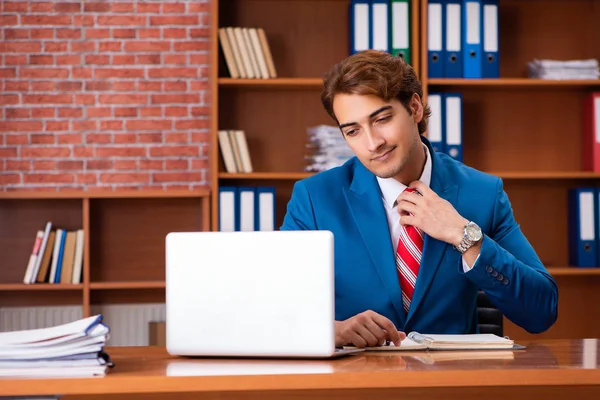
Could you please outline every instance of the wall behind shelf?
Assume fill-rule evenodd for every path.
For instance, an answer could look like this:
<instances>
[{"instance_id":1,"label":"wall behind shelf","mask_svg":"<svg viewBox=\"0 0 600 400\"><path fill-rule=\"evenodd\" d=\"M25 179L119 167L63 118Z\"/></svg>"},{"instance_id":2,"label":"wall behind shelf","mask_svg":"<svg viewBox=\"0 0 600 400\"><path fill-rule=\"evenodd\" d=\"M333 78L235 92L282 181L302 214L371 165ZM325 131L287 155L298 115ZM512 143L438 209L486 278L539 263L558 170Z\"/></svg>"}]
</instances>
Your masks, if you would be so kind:
<instances>
[{"instance_id":1,"label":"wall behind shelf","mask_svg":"<svg viewBox=\"0 0 600 400\"><path fill-rule=\"evenodd\" d=\"M115 1L106 0L95 2L82 1L70 2L3 1L0 13L2 19L0 53L0 186L2 190L55 188L60 189L124 188L187 189L206 185L209 172L209 83L208 79L210 0Z\"/></svg>"}]
</instances>

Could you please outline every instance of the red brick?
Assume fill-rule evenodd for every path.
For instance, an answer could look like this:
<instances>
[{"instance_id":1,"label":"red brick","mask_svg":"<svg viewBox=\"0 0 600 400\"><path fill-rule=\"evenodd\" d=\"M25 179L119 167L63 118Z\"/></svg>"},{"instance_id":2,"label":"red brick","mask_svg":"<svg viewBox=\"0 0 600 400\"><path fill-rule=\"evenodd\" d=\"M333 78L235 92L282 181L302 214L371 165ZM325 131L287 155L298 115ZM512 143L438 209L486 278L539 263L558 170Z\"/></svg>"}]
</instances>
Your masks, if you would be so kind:
<instances>
[{"instance_id":1,"label":"red brick","mask_svg":"<svg viewBox=\"0 0 600 400\"><path fill-rule=\"evenodd\" d=\"M150 147L150 156L154 157L185 156L196 157L200 155L198 146L159 146L155 147Z\"/></svg>"},{"instance_id":2,"label":"red brick","mask_svg":"<svg viewBox=\"0 0 600 400\"><path fill-rule=\"evenodd\" d=\"M167 160L165 161L166 165L166 170L187 170L189 166L189 161L187 160Z\"/></svg>"},{"instance_id":3,"label":"red brick","mask_svg":"<svg viewBox=\"0 0 600 400\"><path fill-rule=\"evenodd\" d=\"M75 146L73 149L73 157L85 158L89 158L94 157L94 148L90 146Z\"/></svg>"},{"instance_id":4,"label":"red brick","mask_svg":"<svg viewBox=\"0 0 600 400\"><path fill-rule=\"evenodd\" d=\"M138 136L138 142L141 143L161 143L163 139L162 138L162 134L160 133L140 133Z\"/></svg>"},{"instance_id":5,"label":"red brick","mask_svg":"<svg viewBox=\"0 0 600 400\"><path fill-rule=\"evenodd\" d=\"M85 33L86 39L105 39L110 38L110 29L99 29L89 28L91 29L86 29Z\"/></svg>"},{"instance_id":6,"label":"red brick","mask_svg":"<svg viewBox=\"0 0 600 400\"><path fill-rule=\"evenodd\" d=\"M167 51L171 51L171 43L167 41L130 41L125 44L125 52L134 52Z\"/></svg>"},{"instance_id":7,"label":"red brick","mask_svg":"<svg viewBox=\"0 0 600 400\"><path fill-rule=\"evenodd\" d=\"M110 117L111 115L111 109L108 107L90 107L85 111L87 111L87 115L89 118L93 118Z\"/></svg>"},{"instance_id":8,"label":"red brick","mask_svg":"<svg viewBox=\"0 0 600 400\"><path fill-rule=\"evenodd\" d=\"M204 38L208 39L210 36L210 30L207 28L195 28L197 29L192 29L190 30L190 34L191 38L197 39L198 38Z\"/></svg>"},{"instance_id":9,"label":"red brick","mask_svg":"<svg viewBox=\"0 0 600 400\"><path fill-rule=\"evenodd\" d=\"M24 175L24 183L36 184L39 183L74 183L75 179L74 175L69 173L37 173L33 174L28 174Z\"/></svg>"},{"instance_id":10,"label":"red brick","mask_svg":"<svg viewBox=\"0 0 600 400\"><path fill-rule=\"evenodd\" d=\"M189 10L187 10L191 13L204 13L210 11L210 3L199 3L195 2L189 4Z\"/></svg>"},{"instance_id":11,"label":"red brick","mask_svg":"<svg viewBox=\"0 0 600 400\"><path fill-rule=\"evenodd\" d=\"M138 32L138 36L140 39L151 38L161 38L161 33L160 29L156 28L153 28L149 29L139 29Z\"/></svg>"},{"instance_id":12,"label":"red brick","mask_svg":"<svg viewBox=\"0 0 600 400\"><path fill-rule=\"evenodd\" d=\"M21 181L21 174L12 173L10 174L0 174L0 185L19 184Z\"/></svg>"},{"instance_id":13,"label":"red brick","mask_svg":"<svg viewBox=\"0 0 600 400\"><path fill-rule=\"evenodd\" d=\"M17 148L15 147L7 148L9 147L0 147L0 158L13 158L17 157Z\"/></svg>"},{"instance_id":14,"label":"red brick","mask_svg":"<svg viewBox=\"0 0 600 400\"><path fill-rule=\"evenodd\" d=\"M155 130L172 129L172 120L128 120L126 123L126 130Z\"/></svg>"},{"instance_id":15,"label":"red brick","mask_svg":"<svg viewBox=\"0 0 600 400\"><path fill-rule=\"evenodd\" d=\"M30 171L31 169L31 162L27 160L28 161L18 160L7 160L6 163L6 168L4 168L8 171Z\"/></svg>"},{"instance_id":16,"label":"red brick","mask_svg":"<svg viewBox=\"0 0 600 400\"><path fill-rule=\"evenodd\" d=\"M112 131L119 131L123 129L123 121L121 120L111 120L107 121L100 121L100 130L103 131L109 130Z\"/></svg>"},{"instance_id":17,"label":"red brick","mask_svg":"<svg viewBox=\"0 0 600 400\"><path fill-rule=\"evenodd\" d=\"M4 64L7 66L16 65L28 65L27 56L5 56L4 60Z\"/></svg>"},{"instance_id":18,"label":"red brick","mask_svg":"<svg viewBox=\"0 0 600 400\"><path fill-rule=\"evenodd\" d=\"M163 8L162 12L165 13L185 13L186 4L184 3L165 3L167 2L163 3Z\"/></svg>"},{"instance_id":19,"label":"red brick","mask_svg":"<svg viewBox=\"0 0 600 400\"><path fill-rule=\"evenodd\" d=\"M109 42L100 42L99 45L99 51L102 52L119 52L121 51L123 46L121 42L116 41L113 41Z\"/></svg>"},{"instance_id":20,"label":"red brick","mask_svg":"<svg viewBox=\"0 0 600 400\"><path fill-rule=\"evenodd\" d=\"M54 39L54 29L42 28L34 28L30 30L30 35L31 39Z\"/></svg>"},{"instance_id":21,"label":"red brick","mask_svg":"<svg viewBox=\"0 0 600 400\"><path fill-rule=\"evenodd\" d=\"M52 2L41 2L39 3L35 2L31 2L29 11L32 12L53 12L54 10L54 3Z\"/></svg>"},{"instance_id":22,"label":"red brick","mask_svg":"<svg viewBox=\"0 0 600 400\"><path fill-rule=\"evenodd\" d=\"M11 145L26 145L30 143L30 141L29 134L6 134L5 137L5 144L10 146Z\"/></svg>"},{"instance_id":23,"label":"red brick","mask_svg":"<svg viewBox=\"0 0 600 400\"><path fill-rule=\"evenodd\" d=\"M113 85L113 90L116 91L123 91L134 92L136 89L136 82L132 81L126 81L122 82L115 82Z\"/></svg>"},{"instance_id":24,"label":"red brick","mask_svg":"<svg viewBox=\"0 0 600 400\"><path fill-rule=\"evenodd\" d=\"M64 134L58 135L58 143L61 144L75 144L75 145L84 143L83 142L83 138L82 134L78 133L67 133L69 134Z\"/></svg>"},{"instance_id":25,"label":"red brick","mask_svg":"<svg viewBox=\"0 0 600 400\"><path fill-rule=\"evenodd\" d=\"M187 25L185 26L193 25L197 25L199 22L198 16L192 15L191 16L187 15L183 15L181 16L154 16L150 17L150 25L154 26L159 25Z\"/></svg>"},{"instance_id":26,"label":"red brick","mask_svg":"<svg viewBox=\"0 0 600 400\"><path fill-rule=\"evenodd\" d=\"M137 135L133 133L128 133L122 134L124 133L114 134L114 143L117 144L137 143Z\"/></svg>"},{"instance_id":27,"label":"red brick","mask_svg":"<svg viewBox=\"0 0 600 400\"><path fill-rule=\"evenodd\" d=\"M44 25L48 26L71 25L72 23L72 17L68 15L51 15L53 16L45 15L21 15L21 25Z\"/></svg>"},{"instance_id":28,"label":"red brick","mask_svg":"<svg viewBox=\"0 0 600 400\"><path fill-rule=\"evenodd\" d=\"M77 13L81 11L81 3L77 2L63 2L59 3L55 3L55 10L56 12L65 13Z\"/></svg>"},{"instance_id":29,"label":"red brick","mask_svg":"<svg viewBox=\"0 0 600 400\"><path fill-rule=\"evenodd\" d=\"M114 167L114 169L119 170L136 170L137 168L137 161L135 160L115 160Z\"/></svg>"},{"instance_id":30,"label":"red brick","mask_svg":"<svg viewBox=\"0 0 600 400\"><path fill-rule=\"evenodd\" d=\"M116 108L114 109L114 113L115 117L136 117L138 112L137 108L130 107L132 108Z\"/></svg>"},{"instance_id":31,"label":"red brick","mask_svg":"<svg viewBox=\"0 0 600 400\"><path fill-rule=\"evenodd\" d=\"M153 182L157 183L178 182L196 182L203 181L203 174L195 172L168 173L159 173L157 172L152 175Z\"/></svg>"},{"instance_id":32,"label":"red brick","mask_svg":"<svg viewBox=\"0 0 600 400\"><path fill-rule=\"evenodd\" d=\"M62 108L58 109L58 114L59 118L81 118L83 114L83 112L82 108Z\"/></svg>"},{"instance_id":33,"label":"red brick","mask_svg":"<svg viewBox=\"0 0 600 400\"><path fill-rule=\"evenodd\" d=\"M35 65L53 65L54 63L54 56L42 55L31 55L30 58L30 64Z\"/></svg>"},{"instance_id":34,"label":"red brick","mask_svg":"<svg viewBox=\"0 0 600 400\"><path fill-rule=\"evenodd\" d=\"M104 183L145 183L149 182L150 176L148 173L104 173L100 175L100 181Z\"/></svg>"},{"instance_id":35,"label":"red brick","mask_svg":"<svg viewBox=\"0 0 600 400\"><path fill-rule=\"evenodd\" d=\"M97 157L145 157L147 152L145 147L136 147L128 146L126 147L99 147L96 149Z\"/></svg>"},{"instance_id":36,"label":"red brick","mask_svg":"<svg viewBox=\"0 0 600 400\"><path fill-rule=\"evenodd\" d=\"M73 19L73 24L76 26L93 26L95 25L94 18L93 16L89 16L76 15Z\"/></svg>"},{"instance_id":37,"label":"red brick","mask_svg":"<svg viewBox=\"0 0 600 400\"><path fill-rule=\"evenodd\" d=\"M56 142L56 135L52 134L32 134L31 137L31 143L34 144L55 144Z\"/></svg>"},{"instance_id":38,"label":"red brick","mask_svg":"<svg viewBox=\"0 0 600 400\"><path fill-rule=\"evenodd\" d=\"M56 87L57 91L63 92L74 91L81 91L83 86L83 82L70 81L72 82L58 82L56 83Z\"/></svg>"},{"instance_id":39,"label":"red brick","mask_svg":"<svg viewBox=\"0 0 600 400\"><path fill-rule=\"evenodd\" d=\"M82 56L80 55L68 55L66 56L57 56L56 59L56 64L59 65L81 65L82 63Z\"/></svg>"},{"instance_id":40,"label":"red brick","mask_svg":"<svg viewBox=\"0 0 600 400\"><path fill-rule=\"evenodd\" d=\"M8 42L4 41L0 43L0 53L40 53L42 49L41 42Z\"/></svg>"},{"instance_id":41,"label":"red brick","mask_svg":"<svg viewBox=\"0 0 600 400\"><path fill-rule=\"evenodd\" d=\"M188 38L187 31L185 28L165 28L163 32L164 38L181 39L186 39Z\"/></svg>"},{"instance_id":42,"label":"red brick","mask_svg":"<svg viewBox=\"0 0 600 400\"><path fill-rule=\"evenodd\" d=\"M161 107L143 107L145 108L140 108L140 116L145 117L159 117L163 116Z\"/></svg>"},{"instance_id":43,"label":"red brick","mask_svg":"<svg viewBox=\"0 0 600 400\"><path fill-rule=\"evenodd\" d=\"M76 177L76 180L78 184L96 184L97 182L97 178L96 174L92 173L78 173Z\"/></svg>"},{"instance_id":44,"label":"red brick","mask_svg":"<svg viewBox=\"0 0 600 400\"><path fill-rule=\"evenodd\" d=\"M148 100L147 95L137 94L132 94L126 95L116 94L112 95L99 95L99 102L103 104L147 104Z\"/></svg>"},{"instance_id":45,"label":"red brick","mask_svg":"<svg viewBox=\"0 0 600 400\"><path fill-rule=\"evenodd\" d=\"M45 131L49 132L62 131L68 131L69 129L69 122L67 121L46 121L46 124Z\"/></svg>"},{"instance_id":46,"label":"red brick","mask_svg":"<svg viewBox=\"0 0 600 400\"><path fill-rule=\"evenodd\" d=\"M147 18L143 16L133 14L131 15L118 15L102 16L98 16L97 20L97 24L100 26L104 25L109 26L145 26Z\"/></svg>"},{"instance_id":47,"label":"red brick","mask_svg":"<svg viewBox=\"0 0 600 400\"><path fill-rule=\"evenodd\" d=\"M96 130L98 125L96 120L85 120L83 121L73 121L72 124L72 130L75 131L85 131Z\"/></svg>"},{"instance_id":48,"label":"red brick","mask_svg":"<svg viewBox=\"0 0 600 400\"><path fill-rule=\"evenodd\" d=\"M69 148L65 147L25 147L21 149L21 157L26 158L64 158L70 156L70 152Z\"/></svg>"},{"instance_id":49,"label":"red brick","mask_svg":"<svg viewBox=\"0 0 600 400\"><path fill-rule=\"evenodd\" d=\"M97 50L97 42L83 41L85 42L70 42L70 51L73 53L96 52Z\"/></svg>"},{"instance_id":50,"label":"red brick","mask_svg":"<svg viewBox=\"0 0 600 400\"><path fill-rule=\"evenodd\" d=\"M75 79L81 79L92 78L92 68L87 68L83 67L85 68L73 68L72 71L72 77Z\"/></svg>"},{"instance_id":51,"label":"red brick","mask_svg":"<svg viewBox=\"0 0 600 400\"><path fill-rule=\"evenodd\" d=\"M110 57L107 55L103 55L89 54L85 56L85 64L101 65L106 64L110 64Z\"/></svg>"},{"instance_id":52,"label":"red brick","mask_svg":"<svg viewBox=\"0 0 600 400\"><path fill-rule=\"evenodd\" d=\"M35 81L31 82L31 92L43 92L54 91L55 85L56 84L52 81Z\"/></svg>"},{"instance_id":53,"label":"red brick","mask_svg":"<svg viewBox=\"0 0 600 400\"><path fill-rule=\"evenodd\" d=\"M0 68L0 78L15 78L16 76L16 68Z\"/></svg>"},{"instance_id":54,"label":"red brick","mask_svg":"<svg viewBox=\"0 0 600 400\"><path fill-rule=\"evenodd\" d=\"M19 99L18 95L6 94L0 94L0 105L18 104L19 103ZM15 90L13 89L7 89L10 90Z\"/></svg>"},{"instance_id":55,"label":"red brick","mask_svg":"<svg viewBox=\"0 0 600 400\"><path fill-rule=\"evenodd\" d=\"M136 63L139 64L161 64L161 55L159 54L151 54L147 55L140 55L136 56Z\"/></svg>"},{"instance_id":56,"label":"red brick","mask_svg":"<svg viewBox=\"0 0 600 400\"><path fill-rule=\"evenodd\" d=\"M6 12L27 12L28 10L28 3L24 1L22 2L5 1L4 3L3 1L3 11Z\"/></svg>"},{"instance_id":57,"label":"red brick","mask_svg":"<svg viewBox=\"0 0 600 400\"><path fill-rule=\"evenodd\" d=\"M162 89L162 82L155 82L141 81L138 86L138 90L143 91L161 91Z\"/></svg>"},{"instance_id":58,"label":"red brick","mask_svg":"<svg viewBox=\"0 0 600 400\"><path fill-rule=\"evenodd\" d=\"M81 39L82 35L82 31L79 27L74 29L57 29L56 32L56 38L59 39Z\"/></svg>"},{"instance_id":59,"label":"red brick","mask_svg":"<svg viewBox=\"0 0 600 400\"><path fill-rule=\"evenodd\" d=\"M27 68L25 67L20 69L20 77L23 78L68 78L69 74L69 70L66 68L39 68L33 67Z\"/></svg>"},{"instance_id":60,"label":"red brick","mask_svg":"<svg viewBox=\"0 0 600 400\"><path fill-rule=\"evenodd\" d=\"M68 49L68 43L64 42L45 42L44 45L44 51L47 52L66 52Z\"/></svg>"},{"instance_id":61,"label":"red brick","mask_svg":"<svg viewBox=\"0 0 600 400\"><path fill-rule=\"evenodd\" d=\"M192 107L191 112L193 117L194 116L206 116L210 115L210 108L208 107Z\"/></svg>"},{"instance_id":62,"label":"red brick","mask_svg":"<svg viewBox=\"0 0 600 400\"><path fill-rule=\"evenodd\" d=\"M156 95L152 95L151 100L151 104L166 104L189 103L200 103L200 95L196 94L158 94Z\"/></svg>"},{"instance_id":63,"label":"red brick","mask_svg":"<svg viewBox=\"0 0 600 400\"><path fill-rule=\"evenodd\" d=\"M191 142L194 143L206 143L210 141L210 137L208 132L192 132L191 135Z\"/></svg>"},{"instance_id":64,"label":"red brick","mask_svg":"<svg viewBox=\"0 0 600 400\"><path fill-rule=\"evenodd\" d=\"M142 170L163 170L164 166L164 161L160 160L151 160L145 159L147 160L140 160L139 163L139 169Z\"/></svg>"},{"instance_id":65,"label":"red brick","mask_svg":"<svg viewBox=\"0 0 600 400\"><path fill-rule=\"evenodd\" d=\"M165 137L167 143L188 143L188 134L186 133L167 133L166 132Z\"/></svg>"},{"instance_id":66,"label":"red brick","mask_svg":"<svg viewBox=\"0 0 600 400\"><path fill-rule=\"evenodd\" d=\"M200 91L207 90L209 87L209 82L206 80L202 81L192 81L190 85L190 90L193 91Z\"/></svg>"},{"instance_id":67,"label":"red brick","mask_svg":"<svg viewBox=\"0 0 600 400\"><path fill-rule=\"evenodd\" d=\"M136 60L135 62L136 57L132 55L113 55L113 60L112 64L115 65L129 65L136 64Z\"/></svg>"},{"instance_id":68,"label":"red brick","mask_svg":"<svg viewBox=\"0 0 600 400\"><path fill-rule=\"evenodd\" d=\"M42 130L43 126L42 121L0 121L0 132L38 132Z\"/></svg>"},{"instance_id":69,"label":"red brick","mask_svg":"<svg viewBox=\"0 0 600 400\"><path fill-rule=\"evenodd\" d=\"M76 95L75 102L75 104L81 105L83 104L92 105L96 103L96 96L94 95L89 95L85 94L87 95Z\"/></svg>"},{"instance_id":70,"label":"red brick","mask_svg":"<svg viewBox=\"0 0 600 400\"><path fill-rule=\"evenodd\" d=\"M164 86L164 90L168 92L183 92L187 91L187 82L165 82Z\"/></svg>"},{"instance_id":71,"label":"red brick","mask_svg":"<svg viewBox=\"0 0 600 400\"><path fill-rule=\"evenodd\" d=\"M207 164L209 164L207 159L192 159L191 162L191 169L193 170L206 169L210 166Z\"/></svg>"},{"instance_id":72,"label":"red brick","mask_svg":"<svg viewBox=\"0 0 600 400\"><path fill-rule=\"evenodd\" d=\"M18 25L18 16L16 15L0 15L0 26L5 26Z\"/></svg>"},{"instance_id":73,"label":"red brick","mask_svg":"<svg viewBox=\"0 0 600 400\"><path fill-rule=\"evenodd\" d=\"M174 43L174 51L195 51L210 50L210 42L207 40L197 40L195 41L178 42Z\"/></svg>"},{"instance_id":74,"label":"red brick","mask_svg":"<svg viewBox=\"0 0 600 400\"><path fill-rule=\"evenodd\" d=\"M113 169L113 161L111 160L87 160L86 163L86 169L89 170L108 170Z\"/></svg>"},{"instance_id":75,"label":"red brick","mask_svg":"<svg viewBox=\"0 0 600 400\"><path fill-rule=\"evenodd\" d=\"M134 3L113 3L112 6L112 11L113 13L134 12Z\"/></svg>"},{"instance_id":76,"label":"red brick","mask_svg":"<svg viewBox=\"0 0 600 400\"><path fill-rule=\"evenodd\" d=\"M111 11L111 4L108 2L86 2L84 5L84 12L107 12Z\"/></svg>"},{"instance_id":77,"label":"red brick","mask_svg":"<svg viewBox=\"0 0 600 400\"><path fill-rule=\"evenodd\" d=\"M113 38L129 39L136 38L136 30L134 29L114 29L113 32Z\"/></svg>"},{"instance_id":78,"label":"red brick","mask_svg":"<svg viewBox=\"0 0 600 400\"><path fill-rule=\"evenodd\" d=\"M187 107L166 107L165 110L165 116L170 117L184 117L189 115L189 112Z\"/></svg>"},{"instance_id":79,"label":"red brick","mask_svg":"<svg viewBox=\"0 0 600 400\"><path fill-rule=\"evenodd\" d=\"M140 13L160 13L160 3L156 2L139 2L137 6L137 11Z\"/></svg>"},{"instance_id":80,"label":"red brick","mask_svg":"<svg viewBox=\"0 0 600 400\"><path fill-rule=\"evenodd\" d=\"M4 39L6 40L23 39L27 39L30 37L30 33L31 31L27 29L4 29Z\"/></svg>"},{"instance_id":81,"label":"red brick","mask_svg":"<svg viewBox=\"0 0 600 400\"><path fill-rule=\"evenodd\" d=\"M56 114L56 109L51 107L45 107L43 108L32 108L31 110L32 114L32 118L55 118Z\"/></svg>"},{"instance_id":82,"label":"red brick","mask_svg":"<svg viewBox=\"0 0 600 400\"><path fill-rule=\"evenodd\" d=\"M5 115L7 119L15 119L26 118L30 117L31 113L31 110L27 108L6 108L5 111Z\"/></svg>"},{"instance_id":83,"label":"red brick","mask_svg":"<svg viewBox=\"0 0 600 400\"><path fill-rule=\"evenodd\" d=\"M85 90L88 91L104 91L109 90L113 87L112 86L111 82L105 81L87 81L85 84Z\"/></svg>"},{"instance_id":84,"label":"red brick","mask_svg":"<svg viewBox=\"0 0 600 400\"><path fill-rule=\"evenodd\" d=\"M84 166L84 161L74 160L67 160L63 161L59 161L58 164L58 170L63 171L73 171L82 170Z\"/></svg>"},{"instance_id":85,"label":"red brick","mask_svg":"<svg viewBox=\"0 0 600 400\"><path fill-rule=\"evenodd\" d=\"M179 65L186 66L188 65L187 56L186 54L165 54L163 58L164 62L163 61L163 65Z\"/></svg>"},{"instance_id":86,"label":"red brick","mask_svg":"<svg viewBox=\"0 0 600 400\"><path fill-rule=\"evenodd\" d=\"M145 78L145 71L142 69L126 68L128 69L117 68L119 69L105 68L97 68L95 72L95 78L105 79L108 78Z\"/></svg>"},{"instance_id":87,"label":"red brick","mask_svg":"<svg viewBox=\"0 0 600 400\"><path fill-rule=\"evenodd\" d=\"M87 134L86 135L86 142L90 144L108 144L112 142L112 136L111 134L89 133Z\"/></svg>"},{"instance_id":88,"label":"red brick","mask_svg":"<svg viewBox=\"0 0 600 400\"><path fill-rule=\"evenodd\" d=\"M192 119L190 120L182 120L176 121L176 123L175 128L179 130L182 129L208 129L210 126L210 120Z\"/></svg>"},{"instance_id":89,"label":"red brick","mask_svg":"<svg viewBox=\"0 0 600 400\"><path fill-rule=\"evenodd\" d=\"M198 76L198 72L197 68L150 68L148 71L148 76L151 78L165 78L169 77L174 78L194 78Z\"/></svg>"}]
</instances>

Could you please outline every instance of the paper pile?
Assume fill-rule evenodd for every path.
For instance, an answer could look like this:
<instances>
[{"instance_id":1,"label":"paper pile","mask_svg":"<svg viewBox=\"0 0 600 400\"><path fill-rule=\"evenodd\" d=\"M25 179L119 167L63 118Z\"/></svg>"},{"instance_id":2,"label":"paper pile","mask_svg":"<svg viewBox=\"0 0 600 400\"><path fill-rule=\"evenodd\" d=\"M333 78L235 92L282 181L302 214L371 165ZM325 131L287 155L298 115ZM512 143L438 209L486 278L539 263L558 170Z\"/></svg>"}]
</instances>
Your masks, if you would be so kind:
<instances>
[{"instance_id":1,"label":"paper pile","mask_svg":"<svg viewBox=\"0 0 600 400\"><path fill-rule=\"evenodd\" d=\"M528 74L530 78L561 80L596 79L600 78L599 64L596 59L563 61L551 60L541 60L535 59L528 63Z\"/></svg>"},{"instance_id":2,"label":"paper pile","mask_svg":"<svg viewBox=\"0 0 600 400\"><path fill-rule=\"evenodd\" d=\"M347 144L340 129L335 126L320 125L307 130L308 137L306 162L307 161L306 171L317 172L329 169L341 165L355 155Z\"/></svg>"},{"instance_id":3,"label":"paper pile","mask_svg":"<svg viewBox=\"0 0 600 400\"><path fill-rule=\"evenodd\" d=\"M114 366L109 357L104 351L104 347L109 336L109 328L103 324L101 314L65 324L47 328L20 331L4 332L0 333L0 377L76 377L105 376L108 367Z\"/></svg>"}]
</instances>

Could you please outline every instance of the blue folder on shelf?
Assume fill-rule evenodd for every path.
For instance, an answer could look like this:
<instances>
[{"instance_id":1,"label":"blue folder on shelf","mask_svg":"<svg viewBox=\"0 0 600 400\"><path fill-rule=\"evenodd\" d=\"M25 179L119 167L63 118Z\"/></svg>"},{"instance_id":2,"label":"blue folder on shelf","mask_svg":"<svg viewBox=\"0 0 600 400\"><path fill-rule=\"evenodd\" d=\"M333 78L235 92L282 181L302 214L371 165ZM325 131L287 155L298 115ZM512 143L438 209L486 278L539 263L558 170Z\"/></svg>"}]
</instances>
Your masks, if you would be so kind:
<instances>
[{"instance_id":1,"label":"blue folder on shelf","mask_svg":"<svg viewBox=\"0 0 600 400\"><path fill-rule=\"evenodd\" d=\"M498 19L498 0L483 0L483 15L482 19L483 25L483 46L482 69L482 78L499 78L499 42Z\"/></svg>"},{"instance_id":2,"label":"blue folder on shelf","mask_svg":"<svg viewBox=\"0 0 600 400\"><path fill-rule=\"evenodd\" d=\"M370 49L372 40L371 35L370 0L351 0L349 12L350 46L350 53L353 54L361 51Z\"/></svg>"},{"instance_id":3,"label":"blue folder on shelf","mask_svg":"<svg viewBox=\"0 0 600 400\"><path fill-rule=\"evenodd\" d=\"M428 3L428 26L427 39L428 61L427 66L429 78L444 78L444 60L445 58L443 46L444 40L444 21L444 9L441 0L435 0Z\"/></svg>"},{"instance_id":4,"label":"blue folder on shelf","mask_svg":"<svg viewBox=\"0 0 600 400\"><path fill-rule=\"evenodd\" d=\"M480 0L463 0L463 60L464 78L472 78L477 79L482 78L482 55L481 32L481 4Z\"/></svg>"},{"instance_id":5,"label":"blue folder on shelf","mask_svg":"<svg viewBox=\"0 0 600 400\"><path fill-rule=\"evenodd\" d=\"M596 226L598 206L598 197L596 188L577 188L569 190L568 205L569 247L569 262L571 266L580 267L594 267L598 265L598 256L597 231Z\"/></svg>"},{"instance_id":6,"label":"blue folder on shelf","mask_svg":"<svg viewBox=\"0 0 600 400\"><path fill-rule=\"evenodd\" d=\"M445 21L444 44L444 74L446 78L463 78L463 72L462 37L462 15L461 11L462 5L462 0L444 0L444 15Z\"/></svg>"}]
</instances>

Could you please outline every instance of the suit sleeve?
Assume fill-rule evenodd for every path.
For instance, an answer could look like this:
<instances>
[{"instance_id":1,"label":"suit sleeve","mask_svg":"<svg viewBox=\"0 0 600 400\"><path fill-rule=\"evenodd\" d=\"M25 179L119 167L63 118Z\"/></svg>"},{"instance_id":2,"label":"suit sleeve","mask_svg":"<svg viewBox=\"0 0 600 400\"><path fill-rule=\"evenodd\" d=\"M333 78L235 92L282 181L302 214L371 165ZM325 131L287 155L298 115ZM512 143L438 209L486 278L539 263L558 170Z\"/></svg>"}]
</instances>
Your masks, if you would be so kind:
<instances>
[{"instance_id":1,"label":"suit sleeve","mask_svg":"<svg viewBox=\"0 0 600 400\"><path fill-rule=\"evenodd\" d=\"M503 188L502 182L499 178L497 185L496 202L494 210L492 229L489 235L484 235L479 257L471 270L464 273L461 267L460 271L486 293L492 303L510 320L531 333L539 333L545 331L553 325L557 318L558 290L556 282L548 272L516 222L509 199Z\"/></svg>"},{"instance_id":2,"label":"suit sleeve","mask_svg":"<svg viewBox=\"0 0 600 400\"><path fill-rule=\"evenodd\" d=\"M317 228L310 196L305 184L301 181L297 181L294 185L290 201L288 202L287 211L284 217L283 225L281 226L280 230L316 230Z\"/></svg>"}]
</instances>

